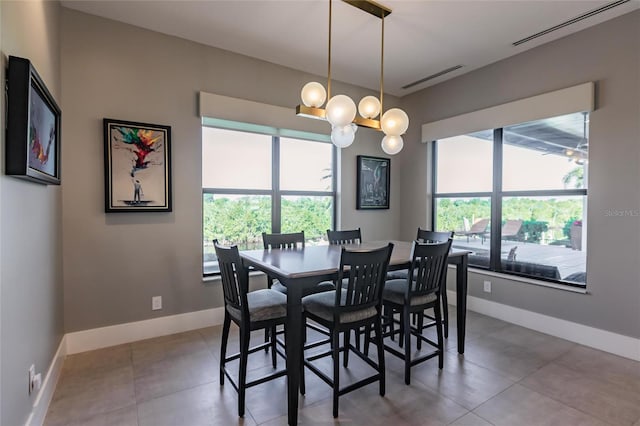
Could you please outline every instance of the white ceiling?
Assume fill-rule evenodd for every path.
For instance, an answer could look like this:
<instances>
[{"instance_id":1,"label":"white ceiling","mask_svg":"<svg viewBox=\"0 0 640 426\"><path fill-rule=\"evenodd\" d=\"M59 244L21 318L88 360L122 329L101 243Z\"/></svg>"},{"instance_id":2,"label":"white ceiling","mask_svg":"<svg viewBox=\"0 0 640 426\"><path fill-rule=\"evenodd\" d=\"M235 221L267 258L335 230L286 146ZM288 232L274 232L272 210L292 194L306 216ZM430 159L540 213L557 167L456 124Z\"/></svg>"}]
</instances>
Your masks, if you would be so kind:
<instances>
[{"instance_id":1,"label":"white ceiling","mask_svg":"<svg viewBox=\"0 0 640 426\"><path fill-rule=\"evenodd\" d=\"M524 51L639 8L640 0L635 0L517 47L511 46L513 42L609 3L605 0L512 0L508 1L478 0L379 0L394 11L385 20L385 49L384 86L386 93L402 96ZM224 49L327 77L328 0L265 0L205 1L177 0L168 1L140 0L131 1L101 0L80 1L65 0L63 6ZM333 25L332 78L375 90L379 89L380 69L380 20L340 1L333 1ZM459 64L464 65L461 69L406 90L402 86Z\"/></svg>"}]
</instances>

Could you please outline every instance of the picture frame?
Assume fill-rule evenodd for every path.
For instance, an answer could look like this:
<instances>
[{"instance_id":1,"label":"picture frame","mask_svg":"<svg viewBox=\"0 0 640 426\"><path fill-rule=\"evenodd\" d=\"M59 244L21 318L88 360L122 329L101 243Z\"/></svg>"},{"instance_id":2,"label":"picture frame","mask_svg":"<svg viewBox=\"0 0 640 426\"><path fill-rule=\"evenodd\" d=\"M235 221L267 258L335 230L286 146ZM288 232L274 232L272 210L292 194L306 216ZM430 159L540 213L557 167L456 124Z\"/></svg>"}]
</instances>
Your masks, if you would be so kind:
<instances>
[{"instance_id":1,"label":"picture frame","mask_svg":"<svg viewBox=\"0 0 640 426\"><path fill-rule=\"evenodd\" d=\"M390 191L390 158L384 158L358 155L357 158L357 197L356 208L360 210L369 209L389 209Z\"/></svg>"},{"instance_id":2,"label":"picture frame","mask_svg":"<svg viewBox=\"0 0 640 426\"><path fill-rule=\"evenodd\" d=\"M7 116L5 156L5 174L43 184L61 185L61 172L61 111L55 100L32 64L28 59L10 56L7 69Z\"/></svg>"},{"instance_id":3,"label":"picture frame","mask_svg":"<svg viewBox=\"0 0 640 426\"><path fill-rule=\"evenodd\" d=\"M104 136L105 198L105 213L126 212L172 212L171 167L171 126L103 118Z\"/></svg>"}]
</instances>

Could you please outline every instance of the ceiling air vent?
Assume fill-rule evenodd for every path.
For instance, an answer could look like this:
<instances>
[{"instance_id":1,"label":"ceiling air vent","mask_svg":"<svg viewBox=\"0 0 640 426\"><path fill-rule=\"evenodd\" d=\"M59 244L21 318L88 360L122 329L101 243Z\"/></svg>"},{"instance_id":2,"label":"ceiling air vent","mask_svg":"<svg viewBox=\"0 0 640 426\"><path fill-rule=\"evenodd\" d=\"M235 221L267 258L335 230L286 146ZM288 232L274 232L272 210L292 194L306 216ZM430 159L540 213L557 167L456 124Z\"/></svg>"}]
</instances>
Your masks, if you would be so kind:
<instances>
[{"instance_id":1,"label":"ceiling air vent","mask_svg":"<svg viewBox=\"0 0 640 426\"><path fill-rule=\"evenodd\" d=\"M404 86L402 86L402 89L407 89L425 82L429 80L434 79L443 75L459 69L463 67L463 65L457 65L453 67L451 67L446 69L426 77L408 84Z\"/></svg>"},{"instance_id":2,"label":"ceiling air vent","mask_svg":"<svg viewBox=\"0 0 640 426\"><path fill-rule=\"evenodd\" d=\"M512 43L513 46L518 46L525 43L560 29L594 16L616 7L626 3L631 0L618 0L578 16L559 24Z\"/></svg>"}]
</instances>

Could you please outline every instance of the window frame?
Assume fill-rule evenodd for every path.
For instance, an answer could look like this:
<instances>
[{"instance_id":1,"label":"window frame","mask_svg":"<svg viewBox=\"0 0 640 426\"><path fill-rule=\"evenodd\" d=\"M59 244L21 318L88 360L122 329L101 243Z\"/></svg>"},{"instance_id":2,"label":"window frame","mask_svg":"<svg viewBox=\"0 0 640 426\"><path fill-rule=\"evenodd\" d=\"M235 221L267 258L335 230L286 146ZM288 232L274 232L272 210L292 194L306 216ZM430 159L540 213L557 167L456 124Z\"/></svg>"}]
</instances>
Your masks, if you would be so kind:
<instances>
[{"instance_id":1,"label":"window frame","mask_svg":"<svg viewBox=\"0 0 640 426\"><path fill-rule=\"evenodd\" d=\"M517 190L503 191L502 184L504 133L504 127L493 128L493 144L492 191L476 192L438 193L437 188L438 140L431 142L432 165L431 178L433 190L431 200L431 228L436 230L437 208L437 199L467 198L489 198L491 206L489 260L489 267L469 265L474 268L507 275L512 275L535 280L550 282L569 287L586 288L586 284L580 284L504 270L502 266L501 252L502 240L501 236L502 226L502 205L504 198L517 197L564 196L586 196L588 205L588 187L577 189L528 190ZM586 209L583 213L583 221L587 215Z\"/></svg>"},{"instance_id":2,"label":"window frame","mask_svg":"<svg viewBox=\"0 0 640 426\"><path fill-rule=\"evenodd\" d=\"M203 230L204 222L204 198L205 194L218 195L250 195L271 196L271 233L281 233L282 217L282 198L288 196L332 197L332 206L331 229L337 222L337 176L338 156L336 147L331 142L302 137L298 135L294 136L261 132L229 127L208 125L203 123L202 128L213 128L239 132L265 135L271 137L271 152L272 156L271 171L271 189L249 189L202 187L201 201L203 209L200 237L204 240ZM280 138L295 139L309 142L330 144L332 149L331 154L331 163L332 175L330 191L294 190L284 190L280 188L281 165L280 146ZM202 256L202 274L203 278L220 276L220 272L204 273L204 250Z\"/></svg>"}]
</instances>

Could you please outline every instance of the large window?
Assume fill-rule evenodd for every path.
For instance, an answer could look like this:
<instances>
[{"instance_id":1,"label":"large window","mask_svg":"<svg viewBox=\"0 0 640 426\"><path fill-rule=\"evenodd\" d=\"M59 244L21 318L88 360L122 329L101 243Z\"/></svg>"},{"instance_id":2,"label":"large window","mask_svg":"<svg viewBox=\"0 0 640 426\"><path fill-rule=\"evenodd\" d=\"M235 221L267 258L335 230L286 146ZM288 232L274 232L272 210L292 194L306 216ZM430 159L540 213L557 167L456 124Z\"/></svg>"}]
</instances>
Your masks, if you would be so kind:
<instances>
[{"instance_id":1,"label":"large window","mask_svg":"<svg viewBox=\"0 0 640 426\"><path fill-rule=\"evenodd\" d=\"M584 287L586 283L586 216L588 161L588 113L578 113L439 140L434 145L434 229L455 231L454 247L471 250L470 265L494 271L531 277Z\"/></svg>"},{"instance_id":2,"label":"large window","mask_svg":"<svg viewBox=\"0 0 640 426\"><path fill-rule=\"evenodd\" d=\"M202 136L203 248L204 275L211 275L219 272L212 241L217 238L221 243L229 245L237 244L240 250L262 248L262 232L272 233L304 231L307 244L326 244L326 230L333 227L335 215L335 181L334 176L335 150L330 143L203 126Z\"/></svg>"}]
</instances>

